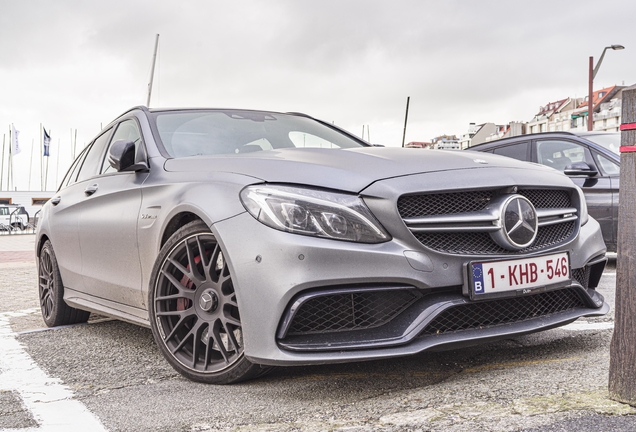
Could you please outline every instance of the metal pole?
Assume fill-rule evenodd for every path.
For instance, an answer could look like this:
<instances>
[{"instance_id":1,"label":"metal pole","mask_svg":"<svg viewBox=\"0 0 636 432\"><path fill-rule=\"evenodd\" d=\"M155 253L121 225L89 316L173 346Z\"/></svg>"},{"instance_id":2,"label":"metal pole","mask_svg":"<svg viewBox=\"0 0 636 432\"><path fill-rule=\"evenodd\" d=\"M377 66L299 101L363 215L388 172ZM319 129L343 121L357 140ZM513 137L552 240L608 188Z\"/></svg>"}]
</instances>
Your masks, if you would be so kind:
<instances>
[{"instance_id":1,"label":"metal pole","mask_svg":"<svg viewBox=\"0 0 636 432\"><path fill-rule=\"evenodd\" d=\"M148 93L147 102L146 106L149 107L151 98L152 89L154 74L157 51L159 38L159 34L156 35L156 40L155 44L153 57L151 71L150 79L148 87Z\"/></svg>"},{"instance_id":2,"label":"metal pole","mask_svg":"<svg viewBox=\"0 0 636 432\"><path fill-rule=\"evenodd\" d=\"M406 130L407 126L408 116L409 107L410 97L407 97L406 109L404 127L402 143L402 147L404 147Z\"/></svg>"},{"instance_id":3,"label":"metal pole","mask_svg":"<svg viewBox=\"0 0 636 432\"><path fill-rule=\"evenodd\" d=\"M589 70L588 107L587 130L592 132L593 128L593 83L594 75L593 58L591 55L589 58Z\"/></svg>"}]
</instances>

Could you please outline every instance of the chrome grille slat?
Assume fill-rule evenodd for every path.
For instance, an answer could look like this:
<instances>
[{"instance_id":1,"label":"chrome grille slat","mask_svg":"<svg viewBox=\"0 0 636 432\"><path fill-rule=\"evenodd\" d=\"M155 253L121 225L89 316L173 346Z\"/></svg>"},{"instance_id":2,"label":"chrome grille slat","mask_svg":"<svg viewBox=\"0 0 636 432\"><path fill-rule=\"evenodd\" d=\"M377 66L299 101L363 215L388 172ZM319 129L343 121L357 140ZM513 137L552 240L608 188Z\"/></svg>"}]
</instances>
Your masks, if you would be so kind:
<instances>
[{"instance_id":1,"label":"chrome grille slat","mask_svg":"<svg viewBox=\"0 0 636 432\"><path fill-rule=\"evenodd\" d=\"M494 243L488 233L484 232L466 232L452 233L448 232L432 233L414 233L415 237L425 246L436 251L447 253L467 255L509 255L522 254L536 251L558 245L569 239L575 231L576 222L569 222L560 224L550 225L543 227L539 227L536 240L530 247L517 251L511 251L503 248Z\"/></svg>"}]
</instances>

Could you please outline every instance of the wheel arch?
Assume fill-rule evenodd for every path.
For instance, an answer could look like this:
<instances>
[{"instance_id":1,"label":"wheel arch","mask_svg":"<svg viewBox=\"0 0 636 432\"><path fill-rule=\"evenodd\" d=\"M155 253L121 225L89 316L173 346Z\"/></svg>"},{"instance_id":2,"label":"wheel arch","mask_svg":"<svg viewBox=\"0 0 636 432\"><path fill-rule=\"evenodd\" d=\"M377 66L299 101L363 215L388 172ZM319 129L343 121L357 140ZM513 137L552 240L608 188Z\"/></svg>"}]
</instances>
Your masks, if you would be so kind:
<instances>
[{"instance_id":1,"label":"wheel arch","mask_svg":"<svg viewBox=\"0 0 636 432\"><path fill-rule=\"evenodd\" d=\"M196 213L190 210L183 210L171 216L171 217L164 227L161 235L161 239L159 247L161 249L164 245L176 231L187 224L196 220L200 220L207 223L204 219Z\"/></svg>"},{"instance_id":2,"label":"wheel arch","mask_svg":"<svg viewBox=\"0 0 636 432\"><path fill-rule=\"evenodd\" d=\"M39 258L40 258L42 248L47 240L50 240L48 236L49 235L43 234L38 240L36 252L36 257Z\"/></svg>"}]
</instances>

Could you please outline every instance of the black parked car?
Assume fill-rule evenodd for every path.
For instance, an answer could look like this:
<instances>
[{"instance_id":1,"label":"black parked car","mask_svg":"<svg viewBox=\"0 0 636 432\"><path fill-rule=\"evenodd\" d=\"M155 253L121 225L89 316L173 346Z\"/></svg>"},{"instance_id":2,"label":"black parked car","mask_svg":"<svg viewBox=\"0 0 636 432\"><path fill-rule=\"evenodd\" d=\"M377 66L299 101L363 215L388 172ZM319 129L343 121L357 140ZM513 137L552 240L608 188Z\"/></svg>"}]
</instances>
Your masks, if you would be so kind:
<instances>
[{"instance_id":1,"label":"black parked car","mask_svg":"<svg viewBox=\"0 0 636 432\"><path fill-rule=\"evenodd\" d=\"M535 162L548 166L563 172L571 178L584 192L589 212L600 224L608 251L616 251L617 236L620 165L619 149L620 145L620 132L551 132L518 136L472 146L468 150L492 153L510 157L519 160Z\"/></svg>"}]
</instances>

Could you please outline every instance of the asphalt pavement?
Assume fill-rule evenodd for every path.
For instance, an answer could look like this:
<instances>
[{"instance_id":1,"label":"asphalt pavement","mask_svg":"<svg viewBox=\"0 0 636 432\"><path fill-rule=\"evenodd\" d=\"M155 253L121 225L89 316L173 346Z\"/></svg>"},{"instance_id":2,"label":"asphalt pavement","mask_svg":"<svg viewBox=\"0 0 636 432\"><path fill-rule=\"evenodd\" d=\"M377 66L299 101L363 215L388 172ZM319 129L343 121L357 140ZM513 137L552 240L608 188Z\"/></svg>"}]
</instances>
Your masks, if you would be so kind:
<instances>
[{"instance_id":1,"label":"asphalt pavement","mask_svg":"<svg viewBox=\"0 0 636 432\"><path fill-rule=\"evenodd\" d=\"M0 236L0 358L0 431L98 430L121 431L323 431L394 431L411 430L434 431L636 431L636 408L609 400L607 392L609 349L613 325L613 311L605 317L580 319L569 326L481 346L445 352L426 353L400 359L336 365L277 368L261 379L231 386L202 385L185 380L164 361L153 341L150 330L103 317L92 317L90 323L47 330L38 312L37 274L33 257L34 235ZM614 305L615 263L612 259L598 290Z\"/></svg>"}]
</instances>

